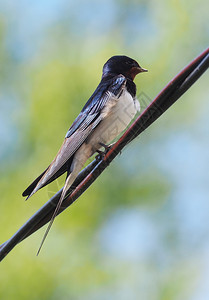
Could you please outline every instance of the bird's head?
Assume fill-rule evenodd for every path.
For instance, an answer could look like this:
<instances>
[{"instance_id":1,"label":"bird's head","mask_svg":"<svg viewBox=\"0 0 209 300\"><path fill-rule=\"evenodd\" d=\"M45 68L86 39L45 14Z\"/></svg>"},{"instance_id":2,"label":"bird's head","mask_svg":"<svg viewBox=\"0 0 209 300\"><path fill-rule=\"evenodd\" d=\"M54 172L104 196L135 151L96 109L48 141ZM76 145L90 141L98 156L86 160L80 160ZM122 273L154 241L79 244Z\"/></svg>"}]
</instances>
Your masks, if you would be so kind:
<instances>
[{"instance_id":1,"label":"bird's head","mask_svg":"<svg viewBox=\"0 0 209 300\"><path fill-rule=\"evenodd\" d=\"M149 71L141 67L140 66L136 61L126 56L113 56L104 64L103 71L103 77L108 75L110 74L114 74L118 75L121 74L128 78L132 80L134 80L135 77L138 73L145 72Z\"/></svg>"}]
</instances>

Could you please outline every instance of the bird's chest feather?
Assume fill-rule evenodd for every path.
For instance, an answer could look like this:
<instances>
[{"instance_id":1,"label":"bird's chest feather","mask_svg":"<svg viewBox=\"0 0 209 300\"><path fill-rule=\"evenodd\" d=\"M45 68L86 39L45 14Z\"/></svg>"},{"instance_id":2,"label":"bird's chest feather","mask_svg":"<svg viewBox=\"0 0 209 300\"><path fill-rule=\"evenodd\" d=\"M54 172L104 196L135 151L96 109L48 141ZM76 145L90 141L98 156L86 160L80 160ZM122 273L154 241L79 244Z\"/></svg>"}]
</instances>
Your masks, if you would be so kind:
<instances>
[{"instance_id":1,"label":"bird's chest feather","mask_svg":"<svg viewBox=\"0 0 209 300\"><path fill-rule=\"evenodd\" d=\"M125 91L124 91L117 101L115 106L112 107L110 114L108 117L111 121L113 119L118 120L118 126L120 126L120 123L124 125L121 127L126 127L134 117L138 110L139 109L136 104L137 104L138 101L133 99L129 92Z\"/></svg>"},{"instance_id":2,"label":"bird's chest feather","mask_svg":"<svg viewBox=\"0 0 209 300\"><path fill-rule=\"evenodd\" d=\"M89 141L94 147L100 142L107 144L113 140L125 129L140 109L140 106L138 100L134 100L132 96L125 89L122 94L119 98L113 98L106 106L104 110L102 111L103 119L94 132L91 137Z\"/></svg>"}]
</instances>

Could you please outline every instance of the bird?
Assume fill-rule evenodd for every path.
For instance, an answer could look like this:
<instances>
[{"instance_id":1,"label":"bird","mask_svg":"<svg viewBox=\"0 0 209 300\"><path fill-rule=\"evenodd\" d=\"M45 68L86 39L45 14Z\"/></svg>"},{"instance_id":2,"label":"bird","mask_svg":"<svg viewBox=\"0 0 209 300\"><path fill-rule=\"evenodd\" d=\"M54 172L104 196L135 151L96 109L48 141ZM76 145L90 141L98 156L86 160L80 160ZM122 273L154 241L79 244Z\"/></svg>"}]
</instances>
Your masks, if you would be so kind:
<instances>
[{"instance_id":1,"label":"bird","mask_svg":"<svg viewBox=\"0 0 209 300\"><path fill-rule=\"evenodd\" d=\"M140 66L136 60L124 55L116 55L109 58L103 67L101 81L67 132L62 145L56 156L50 164L25 190L22 195L28 199L40 189L52 182L64 173L67 172L65 183L59 200L44 236L37 254L38 255L55 218L69 189L86 162L94 153L102 153L101 149L104 147L107 150L111 142L118 137L133 119L140 110L140 104L136 97L136 86L134 82L135 76L140 73L149 71Z\"/></svg>"}]
</instances>

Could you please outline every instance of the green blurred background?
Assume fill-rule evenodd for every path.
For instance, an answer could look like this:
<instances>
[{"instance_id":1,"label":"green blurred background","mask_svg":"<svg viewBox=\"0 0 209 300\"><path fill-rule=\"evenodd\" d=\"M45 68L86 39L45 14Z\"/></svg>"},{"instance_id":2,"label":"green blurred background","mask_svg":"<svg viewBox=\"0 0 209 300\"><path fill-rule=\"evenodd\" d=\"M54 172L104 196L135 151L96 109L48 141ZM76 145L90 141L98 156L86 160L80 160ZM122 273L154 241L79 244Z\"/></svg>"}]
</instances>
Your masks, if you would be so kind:
<instances>
[{"instance_id":1,"label":"green blurred background","mask_svg":"<svg viewBox=\"0 0 209 300\"><path fill-rule=\"evenodd\" d=\"M124 151L81 198L57 219L39 257L35 256L45 229L40 230L15 248L1 264L0 277L0 299L80 299L97 299L200 300L209 299L209 175L208 171L209 155L208 129L209 125L209 96L208 74L205 74L178 102ZM99 82L103 64L111 55L124 54L135 59L150 72L137 77L138 96L143 109L174 75L208 46L209 28L209 5L207 0L136 1L130 0L83 1L61 0L11 1L0 1L0 190L1 194L0 209L0 243L6 240L65 182L63 178L37 193L26 203L21 196L22 191L50 163L60 146L67 130Z\"/></svg>"}]
</instances>

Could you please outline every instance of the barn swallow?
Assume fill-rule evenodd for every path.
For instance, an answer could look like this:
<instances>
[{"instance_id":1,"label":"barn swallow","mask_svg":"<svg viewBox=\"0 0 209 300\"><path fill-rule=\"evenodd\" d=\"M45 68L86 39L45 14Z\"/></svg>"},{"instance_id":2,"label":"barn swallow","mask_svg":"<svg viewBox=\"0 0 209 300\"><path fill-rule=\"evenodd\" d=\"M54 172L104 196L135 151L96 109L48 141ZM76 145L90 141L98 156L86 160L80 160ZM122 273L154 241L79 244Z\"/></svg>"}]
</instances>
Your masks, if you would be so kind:
<instances>
[{"instance_id":1,"label":"barn swallow","mask_svg":"<svg viewBox=\"0 0 209 300\"><path fill-rule=\"evenodd\" d=\"M108 144L116 138L128 125L140 109L140 105L136 97L136 86L133 80L138 73L147 72L147 70L143 68L134 60L126 56L113 56L104 64L101 81L98 86L81 111L67 132L63 143L55 158L42 174L36 178L28 188L23 192L22 196L27 196L26 200L39 190L53 181L67 171L66 180L59 200L43 239L38 252L38 254L46 237L57 214L65 197L67 192L88 159L96 152L100 152L102 147Z\"/></svg>"}]
</instances>

